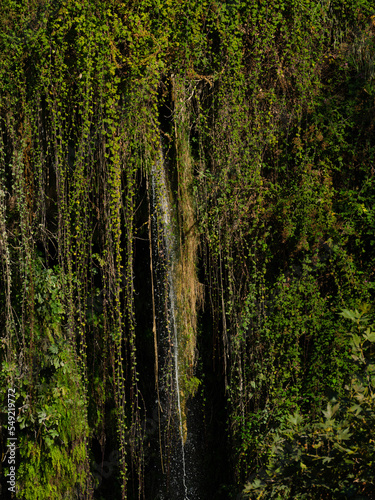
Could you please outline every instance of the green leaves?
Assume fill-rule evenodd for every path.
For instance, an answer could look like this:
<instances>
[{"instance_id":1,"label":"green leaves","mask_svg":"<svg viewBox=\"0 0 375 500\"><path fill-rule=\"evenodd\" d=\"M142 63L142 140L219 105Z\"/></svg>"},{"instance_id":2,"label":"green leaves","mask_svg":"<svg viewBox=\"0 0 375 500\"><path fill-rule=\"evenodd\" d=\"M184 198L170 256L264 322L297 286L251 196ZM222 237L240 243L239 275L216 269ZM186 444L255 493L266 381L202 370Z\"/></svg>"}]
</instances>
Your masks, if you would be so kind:
<instances>
[{"instance_id":1,"label":"green leaves","mask_svg":"<svg viewBox=\"0 0 375 500\"><path fill-rule=\"evenodd\" d=\"M302 422L303 421L303 417L297 412L295 412L294 415L290 415L287 417L287 421L293 426L294 426L298 427Z\"/></svg>"},{"instance_id":2,"label":"green leaves","mask_svg":"<svg viewBox=\"0 0 375 500\"><path fill-rule=\"evenodd\" d=\"M0 7L0 251L4 262L1 268L0 315L8 331L1 344L8 361L2 364L1 381L21 379L22 399L33 393L33 406L20 416L24 432L40 432L42 446L51 450L44 472L53 464L66 471L78 462L61 443L70 442L65 425L72 422L71 399L85 406L84 397L71 389L72 381L82 383L90 402L93 429L99 433L107 423L106 407L117 407L117 429L107 440L120 439L124 462L126 422L140 422L136 344L149 365L150 338L135 321L135 305L149 281L147 277L137 291L137 274L149 266L141 263L143 227L147 227L147 175L160 149L160 134L165 145L170 181L179 203L176 216L181 226L181 253L192 255L189 275L205 280L206 308L198 321L202 321L202 362L216 383L223 372L222 392L227 394L232 463L239 483L259 464L265 468L270 448L283 449L287 480L273 495L287 498L292 480L324 488L312 479L322 461L334 471L338 455L350 461L354 420L365 434L375 369L366 356L375 341L369 310L355 309L357 302L371 300L374 287L375 206L373 116L374 75L373 4L366 0L303 0L258 1L146 0L128 3L111 0L28 1L3 0ZM132 432L131 469L142 496L144 465L142 432ZM202 386L189 365L184 390L192 394ZM61 422L52 425L45 404L62 414ZM197 313L190 303L185 312L195 329ZM22 470L31 477L36 474L36 461ZM343 325L350 318L355 334L350 336ZM272 440L277 428L286 431L276 444ZM326 391L337 398L326 406ZM321 449L323 459L309 457ZM183 198L192 198L184 213ZM252 491L267 483L262 479ZM32 493L41 497L41 486ZM100 378L103 387L91 381Z\"/></svg>"},{"instance_id":3,"label":"green leaves","mask_svg":"<svg viewBox=\"0 0 375 500\"><path fill-rule=\"evenodd\" d=\"M339 409L340 405L341 404L337 403L333 406L332 407L330 401L327 405L327 410L325 411L323 411L323 413L326 419L329 420L334 416L338 409Z\"/></svg>"},{"instance_id":4,"label":"green leaves","mask_svg":"<svg viewBox=\"0 0 375 500\"><path fill-rule=\"evenodd\" d=\"M361 316L361 314L356 310L354 311L344 310L338 314L344 317L344 318L353 320L354 321L358 321L358 320Z\"/></svg>"},{"instance_id":5,"label":"green leaves","mask_svg":"<svg viewBox=\"0 0 375 500\"><path fill-rule=\"evenodd\" d=\"M349 440L352 435L354 434L350 433L350 429L348 426L347 428L343 430L339 430L337 434L337 438L339 441L344 440L342 441ZM345 450L346 452L351 453L352 453L351 450Z\"/></svg>"},{"instance_id":6,"label":"green leaves","mask_svg":"<svg viewBox=\"0 0 375 500\"><path fill-rule=\"evenodd\" d=\"M293 491L293 497L313 499L328 492L331 499L350 491L352 495L370 493L375 484L375 477L373 469L374 452L372 430L375 423L375 408L374 401L375 381L367 376L373 365L374 352L369 344L365 348L366 338L372 338L373 327L360 335L354 334L355 340L352 345L353 352L357 354L361 352L363 356L359 371L354 375L341 400L332 400L327 403L327 408L322 413L324 418L319 420L306 418L302 419L297 413L287 419L288 423L293 424L291 428L281 427L274 435L274 445L270 454L266 478L261 481L257 479L245 487L246 498L273 498L280 490ZM362 315L356 310L344 310L342 315L356 323Z\"/></svg>"}]
</instances>

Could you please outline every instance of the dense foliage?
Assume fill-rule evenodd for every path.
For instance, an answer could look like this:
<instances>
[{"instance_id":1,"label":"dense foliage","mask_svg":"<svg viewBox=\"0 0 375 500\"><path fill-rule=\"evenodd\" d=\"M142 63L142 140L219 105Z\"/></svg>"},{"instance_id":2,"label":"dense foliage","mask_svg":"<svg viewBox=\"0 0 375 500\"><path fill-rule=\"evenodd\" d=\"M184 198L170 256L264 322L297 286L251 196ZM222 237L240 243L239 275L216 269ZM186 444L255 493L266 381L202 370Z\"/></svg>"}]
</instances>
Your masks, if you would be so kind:
<instances>
[{"instance_id":1,"label":"dense foliage","mask_svg":"<svg viewBox=\"0 0 375 500\"><path fill-rule=\"evenodd\" d=\"M375 10L369 0L186 1L44 0L2 0L0 10L0 266L1 388L16 387L19 446L17 476L18 498L155 498L161 486L159 475L170 485L173 409L165 396L162 409L154 403L169 384L168 346L162 345L155 318L163 311L163 250L151 238L152 222L159 212L152 199L152 169L164 155L173 206L176 253L177 304L179 309L181 390L185 438L189 433L189 411L199 415L202 459L201 498L234 498L241 493L250 498L370 498L374 482L373 329L362 329L364 313L372 326L371 311L360 308L374 300L375 244L374 124L375 72ZM352 337L344 311L360 328ZM7 451L5 430L0 443L3 458ZM6 399L0 423L6 430Z\"/></svg>"},{"instance_id":2,"label":"dense foliage","mask_svg":"<svg viewBox=\"0 0 375 500\"><path fill-rule=\"evenodd\" d=\"M375 334L373 327L366 325L368 319L363 312L343 310L343 316L357 322L357 331L353 332L350 340L351 358L348 362L352 371L352 377L339 400L334 397L327 404L326 410L322 411L323 418L306 421L297 413L288 417L287 425L281 427L274 433L269 462L266 470L259 471L258 477L247 485L244 493L246 498L329 498L333 497L344 498L370 498L374 489L374 477L371 471L374 464L374 449L373 430L374 423L375 375L374 350Z\"/></svg>"}]
</instances>

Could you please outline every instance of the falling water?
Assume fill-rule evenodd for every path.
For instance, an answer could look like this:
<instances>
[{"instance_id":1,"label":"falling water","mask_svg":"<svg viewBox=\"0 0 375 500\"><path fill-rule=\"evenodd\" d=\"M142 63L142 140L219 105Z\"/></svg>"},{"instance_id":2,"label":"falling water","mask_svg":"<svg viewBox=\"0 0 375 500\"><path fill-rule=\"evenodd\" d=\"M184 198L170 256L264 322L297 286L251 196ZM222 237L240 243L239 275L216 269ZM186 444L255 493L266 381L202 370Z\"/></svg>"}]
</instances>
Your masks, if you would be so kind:
<instances>
[{"instance_id":1,"label":"falling water","mask_svg":"<svg viewBox=\"0 0 375 500\"><path fill-rule=\"evenodd\" d=\"M175 238L173 233L173 229L170 200L168 195L168 191L164 160L162 151L160 147L160 153L158 161L154 164L151 171L152 187L152 195L153 205L156 209L157 224L161 229L165 254L166 270L165 269L168 291L170 321L169 334L173 334L173 364L175 388L177 408L179 424L179 440L181 447L181 463L179 467L182 472L182 478L171 478L175 481L180 479L182 481L184 500L189 500L188 496L186 462L185 454L184 437L179 378L178 340L177 311L174 277L174 268L176 260ZM155 241L154 244L159 246L159 236L154 234Z\"/></svg>"}]
</instances>

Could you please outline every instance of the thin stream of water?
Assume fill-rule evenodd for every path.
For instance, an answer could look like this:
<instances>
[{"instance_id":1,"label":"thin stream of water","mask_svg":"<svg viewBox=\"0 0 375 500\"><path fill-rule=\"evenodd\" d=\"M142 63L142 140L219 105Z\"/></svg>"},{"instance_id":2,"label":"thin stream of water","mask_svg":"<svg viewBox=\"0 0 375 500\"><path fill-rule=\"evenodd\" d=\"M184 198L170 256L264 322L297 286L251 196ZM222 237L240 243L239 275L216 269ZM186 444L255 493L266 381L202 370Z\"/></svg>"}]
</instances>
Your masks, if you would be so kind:
<instances>
[{"instance_id":1,"label":"thin stream of water","mask_svg":"<svg viewBox=\"0 0 375 500\"><path fill-rule=\"evenodd\" d=\"M179 422L179 430L181 446L182 474L182 481L184 492L184 500L189 500L186 480L187 476L186 471L186 464L184 444L182 414L180 397L179 374L178 351L178 330L176 316L176 300L175 295L174 272L175 257L174 240L172 225L170 201L169 200L164 161L162 151L160 151L160 157L157 163L153 165L151 173L152 181L152 194L154 202L154 206L158 206L161 218L161 222L166 253L167 271L169 294L170 312L172 323L174 340L173 343L174 375L176 387L176 394Z\"/></svg>"}]
</instances>

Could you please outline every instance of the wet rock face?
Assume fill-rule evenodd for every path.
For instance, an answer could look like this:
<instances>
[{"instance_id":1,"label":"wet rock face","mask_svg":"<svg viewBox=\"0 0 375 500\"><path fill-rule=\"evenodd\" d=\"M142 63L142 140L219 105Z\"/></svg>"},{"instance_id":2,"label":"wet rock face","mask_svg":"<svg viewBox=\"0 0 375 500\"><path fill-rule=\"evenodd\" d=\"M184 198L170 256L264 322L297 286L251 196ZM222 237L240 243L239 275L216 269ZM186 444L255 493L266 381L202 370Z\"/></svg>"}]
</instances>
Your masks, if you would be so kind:
<instances>
[{"instance_id":1,"label":"wet rock face","mask_svg":"<svg viewBox=\"0 0 375 500\"><path fill-rule=\"evenodd\" d=\"M188 499L192 494L194 479L191 469L190 461L194 461L193 448L188 444L190 432L187 423L187 396L181 382L193 374L184 372L187 366L192 367L192 362L188 363L183 359L187 351L184 347L184 332L180 329L182 324L180 320L184 312L180 311L181 303L177 296L178 281L181 277L177 271L181 257L177 236L178 230L174 221L172 206L172 199L162 150L157 162L153 165L151 173L152 246L155 290L155 318L158 364L158 393L161 412L159 416L161 431L164 437L165 454L163 467L166 471L165 479L162 488L171 500ZM196 491L193 498L198 498ZM186 450L189 449L189 457Z\"/></svg>"}]
</instances>

